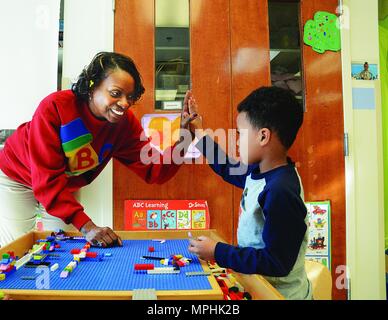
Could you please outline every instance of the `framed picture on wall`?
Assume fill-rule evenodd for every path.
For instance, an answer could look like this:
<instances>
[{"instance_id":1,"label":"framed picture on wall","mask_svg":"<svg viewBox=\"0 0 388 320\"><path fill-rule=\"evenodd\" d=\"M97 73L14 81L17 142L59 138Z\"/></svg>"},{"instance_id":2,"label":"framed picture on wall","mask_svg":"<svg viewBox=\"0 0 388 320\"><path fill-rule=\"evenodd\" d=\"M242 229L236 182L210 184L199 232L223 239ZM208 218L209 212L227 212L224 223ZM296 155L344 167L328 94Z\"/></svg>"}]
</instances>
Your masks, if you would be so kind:
<instances>
[{"instance_id":1,"label":"framed picture on wall","mask_svg":"<svg viewBox=\"0 0 388 320\"><path fill-rule=\"evenodd\" d=\"M376 80L379 78L378 69L378 65L372 63L372 64L367 61L363 61L365 62L352 62L352 66L351 71L352 75L352 79L359 80Z\"/></svg>"}]
</instances>

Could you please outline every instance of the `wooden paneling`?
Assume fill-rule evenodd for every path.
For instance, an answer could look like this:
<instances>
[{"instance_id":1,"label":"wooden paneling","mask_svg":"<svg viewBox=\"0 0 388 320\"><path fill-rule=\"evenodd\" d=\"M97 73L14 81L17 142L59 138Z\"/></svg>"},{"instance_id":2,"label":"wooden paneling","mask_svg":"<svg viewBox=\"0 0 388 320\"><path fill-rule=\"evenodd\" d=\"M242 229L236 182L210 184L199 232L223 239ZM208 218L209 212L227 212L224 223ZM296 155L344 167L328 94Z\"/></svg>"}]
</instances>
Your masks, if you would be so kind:
<instances>
[{"instance_id":1,"label":"wooden paneling","mask_svg":"<svg viewBox=\"0 0 388 320\"><path fill-rule=\"evenodd\" d=\"M233 117L232 122L233 128L236 128L237 104L253 90L261 86L266 86L270 85L270 75L269 38L268 7L267 0L256 0L236 1L230 0L231 38L232 78L232 113ZM233 192L234 216L234 232L233 237L235 245L237 243L236 234L238 220L239 206L242 194L242 190L238 188L234 188Z\"/></svg>"},{"instance_id":2,"label":"wooden paneling","mask_svg":"<svg viewBox=\"0 0 388 320\"><path fill-rule=\"evenodd\" d=\"M344 132L343 115L342 82L341 53L328 51L323 54L318 54L308 46L302 46L306 108L304 123L296 141L290 153L296 163L303 182L306 201L330 200L332 208L332 266L333 288L333 299L346 299L346 290L338 290L335 286L335 280L338 275L334 272L339 265L346 265L346 230L345 207L345 176L343 136ZM321 1L317 0L303 0L301 4L301 29L308 19L313 19L315 12L320 11L336 12L338 1L334 0Z\"/></svg>"},{"instance_id":3,"label":"wooden paneling","mask_svg":"<svg viewBox=\"0 0 388 320\"><path fill-rule=\"evenodd\" d=\"M195 96L204 120L204 127L215 130L220 129L226 130L231 127L232 119L231 96L230 98L231 86L230 35L229 6L229 0L195 0L190 2L190 18L192 87ZM211 227L216 229L225 240L232 243L233 227L233 187L214 174L207 165L196 165L191 167L193 174L193 187L190 191L190 197L208 199L211 217ZM225 144L220 141L220 145L225 148Z\"/></svg>"},{"instance_id":4,"label":"wooden paneling","mask_svg":"<svg viewBox=\"0 0 388 320\"><path fill-rule=\"evenodd\" d=\"M142 98L132 109L139 120L144 114L153 112L154 98L154 72L155 68L154 55L155 48L154 43L154 0L136 0L132 1L122 0L116 0L114 35L114 48L115 52L123 53L133 58L141 74L146 90ZM113 160L113 210L114 214L113 219L113 225L115 230L124 230L124 199L131 198L136 198L143 199L143 195L138 192L142 187L138 177L116 160Z\"/></svg>"},{"instance_id":5,"label":"wooden paneling","mask_svg":"<svg viewBox=\"0 0 388 320\"><path fill-rule=\"evenodd\" d=\"M231 127L232 116L230 95L231 89L230 50L229 0L219 0L209 1L196 0L190 2L190 17L192 88L204 120L205 127L216 129L227 129ZM215 175L207 165L183 165L175 177L163 185L148 185L115 160L113 177L114 189L114 229L121 231L124 227L124 199L204 199L208 201L211 215L211 227L217 229L220 235L228 241L232 243L233 227L233 188ZM146 95L136 108L136 115L140 119L143 114L154 112L154 27L153 23L154 11L154 0L116 0L115 33L115 50L132 56L139 67L143 77L146 89Z\"/></svg>"}]
</instances>

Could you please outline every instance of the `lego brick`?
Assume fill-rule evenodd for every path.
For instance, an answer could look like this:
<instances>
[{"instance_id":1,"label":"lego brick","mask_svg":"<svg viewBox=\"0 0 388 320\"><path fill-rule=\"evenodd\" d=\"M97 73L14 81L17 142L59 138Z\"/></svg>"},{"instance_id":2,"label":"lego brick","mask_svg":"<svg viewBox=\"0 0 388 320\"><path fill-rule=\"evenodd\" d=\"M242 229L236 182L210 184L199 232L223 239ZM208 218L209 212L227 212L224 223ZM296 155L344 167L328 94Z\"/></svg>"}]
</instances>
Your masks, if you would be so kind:
<instances>
[{"instance_id":1,"label":"lego brick","mask_svg":"<svg viewBox=\"0 0 388 320\"><path fill-rule=\"evenodd\" d=\"M155 268L151 270L147 270L147 274L179 274L180 272L180 270L176 270L175 268L171 267L163 267L161 268Z\"/></svg>"},{"instance_id":2,"label":"lego brick","mask_svg":"<svg viewBox=\"0 0 388 320\"><path fill-rule=\"evenodd\" d=\"M0 273L0 281L2 281L6 279L6 275L2 273L1 275Z\"/></svg>"},{"instance_id":3,"label":"lego brick","mask_svg":"<svg viewBox=\"0 0 388 320\"><path fill-rule=\"evenodd\" d=\"M154 269L154 264L135 264L134 269L137 270L150 270Z\"/></svg>"},{"instance_id":4,"label":"lego brick","mask_svg":"<svg viewBox=\"0 0 388 320\"><path fill-rule=\"evenodd\" d=\"M41 266L50 266L51 263L50 262L46 262L40 261L39 263L29 262L27 262L24 266L24 267L31 268L35 268Z\"/></svg>"},{"instance_id":5,"label":"lego brick","mask_svg":"<svg viewBox=\"0 0 388 320\"><path fill-rule=\"evenodd\" d=\"M200 271L198 272L186 272L186 274L185 272L186 276L207 276L211 275L211 272L204 272L206 271L202 272Z\"/></svg>"},{"instance_id":6,"label":"lego brick","mask_svg":"<svg viewBox=\"0 0 388 320\"><path fill-rule=\"evenodd\" d=\"M86 257L91 258L96 258L97 256L97 252L87 252L86 255Z\"/></svg>"},{"instance_id":7,"label":"lego brick","mask_svg":"<svg viewBox=\"0 0 388 320\"><path fill-rule=\"evenodd\" d=\"M26 254L26 255L21 258L22 259L17 260L15 265L16 269L17 270L23 266L31 260L32 255L30 254Z\"/></svg>"},{"instance_id":8,"label":"lego brick","mask_svg":"<svg viewBox=\"0 0 388 320\"><path fill-rule=\"evenodd\" d=\"M21 279L24 280L35 280L36 278L36 276L22 276Z\"/></svg>"},{"instance_id":9,"label":"lego brick","mask_svg":"<svg viewBox=\"0 0 388 320\"><path fill-rule=\"evenodd\" d=\"M164 257L148 256L142 256L141 259L157 260L162 260L166 259Z\"/></svg>"},{"instance_id":10,"label":"lego brick","mask_svg":"<svg viewBox=\"0 0 388 320\"><path fill-rule=\"evenodd\" d=\"M50 271L52 272L56 271L59 267L59 265L60 264L56 263L55 264L51 266Z\"/></svg>"}]
</instances>

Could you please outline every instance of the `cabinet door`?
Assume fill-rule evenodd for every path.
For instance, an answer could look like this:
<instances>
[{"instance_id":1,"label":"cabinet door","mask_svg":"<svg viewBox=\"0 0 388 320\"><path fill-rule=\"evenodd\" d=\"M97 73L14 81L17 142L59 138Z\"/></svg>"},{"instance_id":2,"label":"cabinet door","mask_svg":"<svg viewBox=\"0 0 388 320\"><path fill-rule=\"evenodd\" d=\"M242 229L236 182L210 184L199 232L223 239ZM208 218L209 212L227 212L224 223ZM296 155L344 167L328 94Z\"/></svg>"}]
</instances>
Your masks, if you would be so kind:
<instances>
[{"instance_id":1,"label":"cabinet door","mask_svg":"<svg viewBox=\"0 0 388 320\"><path fill-rule=\"evenodd\" d=\"M190 2L190 26L191 70L192 88L204 119L204 126L214 129L220 128L225 130L232 127L231 88L230 35L229 10L229 0L195 0ZM117 161L113 161L114 209L114 228L119 230L124 228L124 199L203 199L208 201L211 217L211 227L217 229L222 237L231 242L233 233L233 187L215 175L207 165L183 165L175 177L163 185L148 185ZM116 0L115 29L115 51L124 53L132 57L138 66L144 80L146 92L142 100L135 108L135 114L139 119L146 113L154 113L155 98L154 93L155 54L154 41L154 0Z\"/></svg>"},{"instance_id":2,"label":"cabinet door","mask_svg":"<svg viewBox=\"0 0 388 320\"><path fill-rule=\"evenodd\" d=\"M347 291L335 288L336 280L339 275L335 273L337 266L346 266L346 244L345 189L344 138L344 130L342 84L341 52L326 51L323 55L313 51L311 47L302 45L303 66L304 76L305 103L306 109L303 126L291 151L292 158L297 162L297 166L303 182L306 201L331 200L332 220L331 241L333 292L333 299L346 299ZM312 19L317 11L324 11L335 13L338 5L338 0L301 0L301 31L307 20Z\"/></svg>"}]
</instances>

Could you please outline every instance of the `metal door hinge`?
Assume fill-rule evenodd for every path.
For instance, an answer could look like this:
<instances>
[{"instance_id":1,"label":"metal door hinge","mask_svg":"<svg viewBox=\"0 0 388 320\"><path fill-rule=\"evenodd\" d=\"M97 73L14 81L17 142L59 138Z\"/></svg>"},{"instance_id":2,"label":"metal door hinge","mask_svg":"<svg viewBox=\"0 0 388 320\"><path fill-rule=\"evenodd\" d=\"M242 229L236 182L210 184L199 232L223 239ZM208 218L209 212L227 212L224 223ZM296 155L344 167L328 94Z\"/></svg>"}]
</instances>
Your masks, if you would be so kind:
<instances>
[{"instance_id":1,"label":"metal door hinge","mask_svg":"<svg viewBox=\"0 0 388 320\"><path fill-rule=\"evenodd\" d=\"M349 140L348 133L344 133L344 155L345 157L349 156Z\"/></svg>"}]
</instances>

